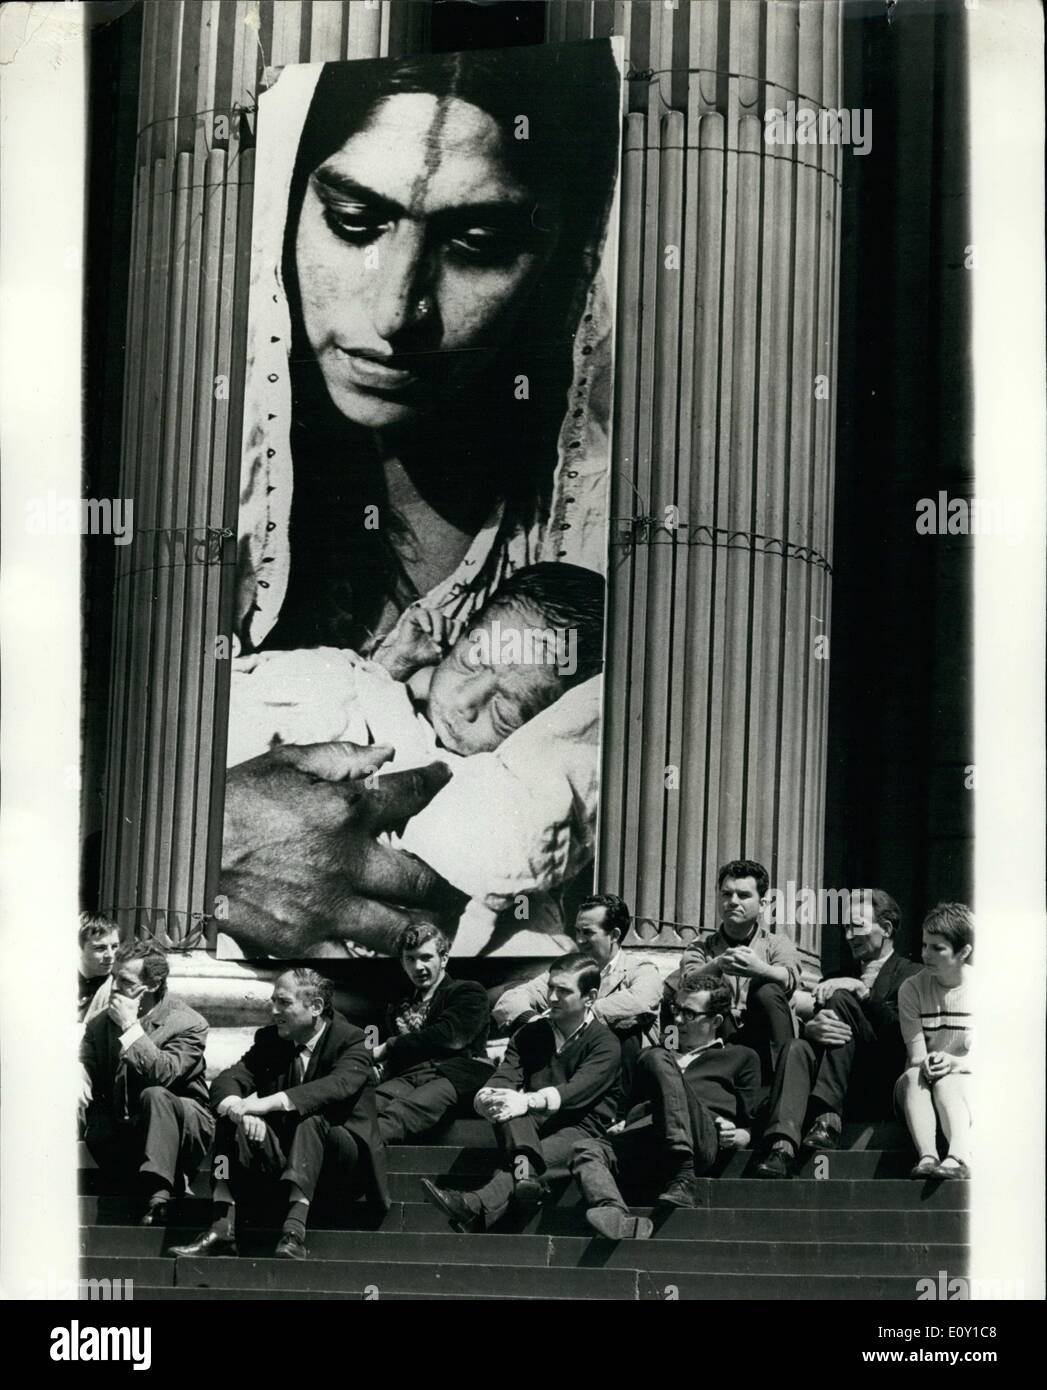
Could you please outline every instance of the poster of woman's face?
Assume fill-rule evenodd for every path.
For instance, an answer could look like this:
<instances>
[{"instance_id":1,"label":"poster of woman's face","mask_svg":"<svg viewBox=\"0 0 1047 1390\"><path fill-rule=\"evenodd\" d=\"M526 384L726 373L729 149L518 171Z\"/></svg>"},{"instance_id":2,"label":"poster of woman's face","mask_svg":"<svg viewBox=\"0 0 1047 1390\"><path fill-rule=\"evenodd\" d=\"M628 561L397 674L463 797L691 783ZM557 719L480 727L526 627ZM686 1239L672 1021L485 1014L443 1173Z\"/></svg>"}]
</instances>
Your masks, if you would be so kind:
<instances>
[{"instance_id":1,"label":"poster of woman's face","mask_svg":"<svg viewBox=\"0 0 1047 1390\"><path fill-rule=\"evenodd\" d=\"M438 921L458 956L554 956L569 948L569 904L591 879L598 808L622 59L612 39L581 43L285 68L259 103L226 803L225 863L234 905L219 944L225 954L301 956L396 955L403 932L416 921ZM289 813L259 836L250 798L260 784L282 787Z\"/></svg>"}]
</instances>

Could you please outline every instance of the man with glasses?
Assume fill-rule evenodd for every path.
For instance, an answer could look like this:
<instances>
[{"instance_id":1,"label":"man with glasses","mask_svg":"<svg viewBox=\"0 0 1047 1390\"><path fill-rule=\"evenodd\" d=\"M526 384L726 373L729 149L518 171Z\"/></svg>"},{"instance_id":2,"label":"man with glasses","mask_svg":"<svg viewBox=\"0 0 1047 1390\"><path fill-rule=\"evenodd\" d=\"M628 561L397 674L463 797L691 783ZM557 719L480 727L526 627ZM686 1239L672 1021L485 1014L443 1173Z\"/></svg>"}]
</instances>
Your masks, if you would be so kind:
<instances>
[{"instance_id":1,"label":"man with glasses","mask_svg":"<svg viewBox=\"0 0 1047 1390\"><path fill-rule=\"evenodd\" d=\"M769 1117L764 1136L766 1151L755 1171L760 1178L788 1178L800 1147L831 1151L839 1145L845 1101L859 1104L863 1119L890 1115L893 1083L904 1066L904 1051L899 1024L898 993L902 982L921 968L894 950L901 919L896 900L879 888L852 893L844 932L857 972L822 981L814 990L816 1012L803 1029L803 1037L786 1044L777 1066L771 1091Z\"/></svg>"},{"instance_id":2,"label":"man with glasses","mask_svg":"<svg viewBox=\"0 0 1047 1390\"><path fill-rule=\"evenodd\" d=\"M645 1050L638 1061L628 1116L605 1136L586 1137L575 1145L570 1163L587 1205L587 1221L598 1233L612 1239L649 1238L654 1227L650 1219L631 1216L616 1179L659 1182L661 1189L656 1205L662 1209L698 1206L698 1177L712 1166L720 1151L746 1147L750 1140L749 1124L760 1093L760 1062L752 1050L717 1037L731 1005L730 989L697 967L684 973L671 1006L672 1025L665 1029L662 1045Z\"/></svg>"}]
</instances>

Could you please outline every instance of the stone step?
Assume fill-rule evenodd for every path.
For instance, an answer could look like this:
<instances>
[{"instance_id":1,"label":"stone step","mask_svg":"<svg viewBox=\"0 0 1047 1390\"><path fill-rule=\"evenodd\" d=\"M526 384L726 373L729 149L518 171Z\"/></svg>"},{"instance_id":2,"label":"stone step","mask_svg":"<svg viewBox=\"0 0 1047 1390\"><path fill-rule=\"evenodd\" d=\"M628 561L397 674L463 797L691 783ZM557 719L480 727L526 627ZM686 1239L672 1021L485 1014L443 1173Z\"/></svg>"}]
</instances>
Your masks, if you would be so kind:
<instances>
[{"instance_id":1,"label":"stone step","mask_svg":"<svg viewBox=\"0 0 1047 1390\"><path fill-rule=\"evenodd\" d=\"M371 1260L386 1263L491 1263L500 1266L556 1265L739 1272L900 1274L926 1272L932 1259L942 1262L933 1266L961 1272L967 1266L967 1246L933 1231L928 1239L874 1239L869 1230L849 1239L820 1240L815 1232L784 1238L766 1230L753 1238L710 1225L704 1234L684 1234L679 1225L671 1236L662 1226L650 1241L608 1242L581 1224L565 1235L489 1233L470 1237L449 1231L425 1232L391 1230L344 1232L312 1230L307 1241L313 1259L358 1264ZM159 1230L136 1227L93 1227L83 1234L85 1257L135 1260L169 1255L171 1245L184 1242L192 1232L178 1229ZM250 1231L241 1238L241 1256L271 1257L277 1233Z\"/></svg>"},{"instance_id":2,"label":"stone step","mask_svg":"<svg viewBox=\"0 0 1047 1390\"><path fill-rule=\"evenodd\" d=\"M436 1172L463 1176L488 1175L498 1166L499 1156L495 1150L432 1144L411 1146L395 1146L388 1151L388 1169L390 1173L429 1175ZM893 1150L851 1149L818 1154L806 1150L797 1169L799 1175L833 1179L886 1176L895 1177L907 1176L915 1160L908 1154ZM709 1173L712 1178L749 1176L760 1156L752 1151L743 1151L721 1155Z\"/></svg>"},{"instance_id":3,"label":"stone step","mask_svg":"<svg viewBox=\"0 0 1047 1390\"><path fill-rule=\"evenodd\" d=\"M655 1219L655 1237L701 1241L713 1238L791 1242L824 1241L889 1241L962 1243L968 1239L969 1224L966 1211L943 1208L891 1211L872 1209L737 1208L707 1207L691 1210L659 1210L656 1217L652 1206L632 1206L631 1214ZM517 1231L547 1235L593 1235L584 1217L585 1205L550 1207L524 1219L510 1212L499 1225L499 1231ZM441 1212L428 1204L403 1204L403 1231L447 1231L448 1225Z\"/></svg>"},{"instance_id":4,"label":"stone step","mask_svg":"<svg viewBox=\"0 0 1047 1390\"><path fill-rule=\"evenodd\" d=\"M912 1144L904 1125L896 1121L848 1121L842 1128L840 1150L871 1149L885 1151L893 1150L909 1154L912 1150ZM498 1148L493 1126L477 1117L459 1117L435 1128L418 1141L408 1140L403 1147L436 1146L451 1146L477 1149Z\"/></svg>"},{"instance_id":5,"label":"stone step","mask_svg":"<svg viewBox=\"0 0 1047 1390\"><path fill-rule=\"evenodd\" d=\"M553 1276L545 1264L502 1267L489 1264L447 1264L433 1265L372 1261L357 1263L312 1259L300 1262L257 1258L194 1259L93 1257L83 1262L81 1278L133 1279L136 1287L179 1287L192 1290L214 1288L251 1290L255 1298L276 1296L286 1291L327 1291L346 1296L377 1289L379 1295L426 1293L443 1295L521 1297L586 1299L637 1299L640 1276L636 1270L559 1268Z\"/></svg>"},{"instance_id":6,"label":"stone step","mask_svg":"<svg viewBox=\"0 0 1047 1390\"><path fill-rule=\"evenodd\" d=\"M696 1197L703 1208L783 1209L841 1211L860 1209L891 1211L935 1209L967 1211L970 1183L955 1181L876 1179L821 1181L803 1179L781 1180L723 1179L699 1179ZM84 1222L138 1220L141 1200L124 1194L114 1194L96 1172L81 1173L82 1187L81 1208ZM413 1205L427 1204L419 1180L401 1174L403 1195L395 1200ZM339 1225L347 1219L364 1221L378 1219L366 1203L346 1203L338 1212ZM206 1180L198 1180L199 1197L183 1199L189 1211L205 1213L210 1209ZM579 1201L577 1190L565 1183L550 1206L570 1207Z\"/></svg>"},{"instance_id":7,"label":"stone step","mask_svg":"<svg viewBox=\"0 0 1047 1390\"><path fill-rule=\"evenodd\" d=\"M935 1180L916 1182L900 1177L900 1165L884 1161L861 1165L830 1165L828 1176L834 1180L812 1181L808 1170L801 1178L772 1181L751 1177L751 1164L733 1166L724 1176L702 1179L702 1205L755 1206L836 1206L849 1204L845 1195L796 1191L795 1196L783 1201L781 1189L830 1189L858 1183L892 1184L891 1190L872 1200L864 1199L858 1205L890 1208L922 1205L927 1202L964 1209L968 1203L967 1183ZM425 1200L420 1180L424 1175L453 1190L469 1190L482 1184L483 1174L430 1167L426 1172L390 1172L387 1182L391 1201L412 1203ZM93 1169L80 1172L80 1195L93 1197L130 1196L115 1191L107 1176ZM578 1198L575 1184L562 1180L552 1185L549 1205L573 1204ZM633 1186L625 1193L636 1205L652 1205L658 1194L657 1185L645 1188ZM211 1192L207 1173L200 1173L193 1182L193 1195L204 1200ZM717 1191L728 1182L741 1183L745 1195ZM852 1157L880 1160L884 1155L858 1155Z\"/></svg>"},{"instance_id":8,"label":"stone step","mask_svg":"<svg viewBox=\"0 0 1047 1390\"><path fill-rule=\"evenodd\" d=\"M412 1248L409 1236L389 1237L367 1236L377 1247L372 1258L327 1259L318 1248L309 1260L298 1262L259 1257L205 1259L146 1257L91 1257L84 1261L82 1277L134 1279L135 1286L256 1289L262 1297L273 1291L305 1289L346 1293L444 1291L454 1294L549 1295L586 1299L601 1298L670 1297L669 1287L713 1287L731 1276L750 1279L750 1298L757 1296L752 1281L759 1280L768 1290L791 1278L810 1287L810 1280L845 1279L907 1281L914 1295L916 1280L937 1269L964 1272L968 1261L967 1247L955 1245L876 1245L788 1247L795 1257L780 1261L781 1246L756 1242L645 1241L616 1243L552 1238L481 1236L421 1237L428 1244ZM523 1263L519 1258L521 1241L536 1246L535 1256ZM498 1263L499 1257L511 1258L513 1263Z\"/></svg>"},{"instance_id":9,"label":"stone step","mask_svg":"<svg viewBox=\"0 0 1047 1390\"><path fill-rule=\"evenodd\" d=\"M743 1274L709 1275L684 1272L660 1285L643 1275L637 1277L635 1292L617 1297L647 1301L864 1301L914 1301L917 1296L914 1279L906 1276L774 1276ZM465 1293L436 1290L391 1289L371 1285L368 1291L295 1288L271 1288L264 1293L265 1301L543 1301L574 1300L576 1293L561 1293L559 1272L554 1286L537 1293L474 1291ZM262 1295L257 1287L160 1287L134 1285L134 1302L161 1301L257 1301Z\"/></svg>"},{"instance_id":10,"label":"stone step","mask_svg":"<svg viewBox=\"0 0 1047 1390\"><path fill-rule=\"evenodd\" d=\"M461 1179L460 1185L468 1185L468 1179L488 1177L499 1164L497 1151L453 1146L395 1146L388 1151L387 1167L393 1179L417 1175ZM911 1155L894 1151L864 1149L803 1154L795 1175L823 1180L853 1180L865 1178L906 1178L913 1163ZM713 1180L751 1177L759 1160L755 1152L746 1150L720 1156L708 1176ZM81 1166L81 1180L92 1193L105 1190L106 1178L88 1161ZM208 1191L207 1171L200 1171L192 1188L203 1195Z\"/></svg>"},{"instance_id":11,"label":"stone step","mask_svg":"<svg viewBox=\"0 0 1047 1390\"><path fill-rule=\"evenodd\" d=\"M968 1236L967 1212L945 1208L891 1211L867 1209L709 1208L659 1210L655 1234L663 1238L847 1242L851 1241L964 1242ZM193 1199L176 1205L177 1224L166 1229L138 1227L141 1205L126 1199L86 1199L82 1202L98 1204L82 1214L81 1248L88 1254L155 1254L206 1227L210 1219L209 1203ZM395 1203L388 1212L361 1204L327 1220L317 1212L309 1229L338 1236L349 1251L356 1231L447 1233L447 1219L428 1203ZM502 1231L544 1235L591 1236L581 1202L526 1215L510 1212L498 1228ZM269 1241L279 1225L277 1213L263 1238ZM632 1207L633 1214L652 1217L652 1207Z\"/></svg>"},{"instance_id":12,"label":"stone step","mask_svg":"<svg viewBox=\"0 0 1047 1390\"><path fill-rule=\"evenodd\" d=\"M402 1301L463 1301L472 1303L478 1301L549 1301L557 1296L551 1292L530 1295L478 1293L466 1294L453 1294L437 1291L417 1292L409 1291L383 1292L378 1299L373 1293L325 1291L299 1289L295 1290L272 1290L265 1294L266 1301ZM141 1287L134 1285L134 1302L159 1301L258 1301L260 1297L258 1289L223 1288Z\"/></svg>"}]
</instances>

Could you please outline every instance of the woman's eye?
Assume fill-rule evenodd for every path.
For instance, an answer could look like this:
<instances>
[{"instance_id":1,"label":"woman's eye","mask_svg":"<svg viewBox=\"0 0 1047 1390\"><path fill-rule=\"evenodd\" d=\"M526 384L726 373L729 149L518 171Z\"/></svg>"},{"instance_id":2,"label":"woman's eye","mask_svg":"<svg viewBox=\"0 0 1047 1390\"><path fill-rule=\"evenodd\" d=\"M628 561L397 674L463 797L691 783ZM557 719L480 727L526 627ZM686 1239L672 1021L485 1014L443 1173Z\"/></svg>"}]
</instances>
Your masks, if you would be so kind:
<instances>
[{"instance_id":1,"label":"woman's eye","mask_svg":"<svg viewBox=\"0 0 1047 1390\"><path fill-rule=\"evenodd\" d=\"M450 246L459 257L466 260L481 262L496 262L508 259L516 252L516 238L501 229L476 227L464 230L450 238Z\"/></svg>"},{"instance_id":2,"label":"woman's eye","mask_svg":"<svg viewBox=\"0 0 1047 1390\"><path fill-rule=\"evenodd\" d=\"M385 220L378 216L364 205L338 204L324 200L324 215L328 225L335 234L354 242L367 242L380 234L387 224Z\"/></svg>"}]
</instances>

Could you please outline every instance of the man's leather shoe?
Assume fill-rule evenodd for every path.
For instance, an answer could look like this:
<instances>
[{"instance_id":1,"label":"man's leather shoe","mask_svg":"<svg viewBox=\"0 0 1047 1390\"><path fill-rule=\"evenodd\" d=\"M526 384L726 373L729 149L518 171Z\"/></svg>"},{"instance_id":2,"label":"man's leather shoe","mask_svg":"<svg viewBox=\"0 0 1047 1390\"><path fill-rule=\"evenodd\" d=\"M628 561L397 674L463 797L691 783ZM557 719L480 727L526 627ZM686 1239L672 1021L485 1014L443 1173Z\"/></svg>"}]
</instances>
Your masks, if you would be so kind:
<instances>
[{"instance_id":1,"label":"man's leather shoe","mask_svg":"<svg viewBox=\"0 0 1047 1390\"><path fill-rule=\"evenodd\" d=\"M673 1178L658 1197L656 1205L660 1207L695 1208L699 1206L699 1190L697 1180L692 1173L681 1173Z\"/></svg>"},{"instance_id":2,"label":"man's leather shoe","mask_svg":"<svg viewBox=\"0 0 1047 1390\"><path fill-rule=\"evenodd\" d=\"M169 1253L176 1256L194 1257L211 1256L237 1256L238 1252L235 1236L213 1226L189 1243L170 1247Z\"/></svg>"},{"instance_id":3,"label":"man's leather shoe","mask_svg":"<svg viewBox=\"0 0 1047 1390\"><path fill-rule=\"evenodd\" d=\"M141 1226L165 1226L169 1224L171 1217L171 1198L164 1198L150 1202L139 1221Z\"/></svg>"},{"instance_id":4,"label":"man's leather shoe","mask_svg":"<svg viewBox=\"0 0 1047 1390\"><path fill-rule=\"evenodd\" d=\"M755 1166L754 1172L757 1177L769 1179L780 1179L792 1177L792 1155L788 1149L776 1145Z\"/></svg>"},{"instance_id":5,"label":"man's leather shoe","mask_svg":"<svg viewBox=\"0 0 1047 1390\"><path fill-rule=\"evenodd\" d=\"M803 1145L808 1149L827 1151L837 1150L841 1136L840 1118L831 1112L825 1112L815 1120L803 1139Z\"/></svg>"},{"instance_id":6,"label":"man's leather shoe","mask_svg":"<svg viewBox=\"0 0 1047 1390\"><path fill-rule=\"evenodd\" d=\"M631 1216L628 1212L611 1205L591 1207L586 1213L586 1221L599 1235L611 1240L636 1239L649 1239L653 1231L653 1223L649 1218Z\"/></svg>"},{"instance_id":7,"label":"man's leather shoe","mask_svg":"<svg viewBox=\"0 0 1047 1390\"><path fill-rule=\"evenodd\" d=\"M519 1208L526 1212L535 1212L542 1205L548 1195L549 1188L543 1179L535 1177L526 1177L517 1180L514 1186L514 1201Z\"/></svg>"},{"instance_id":8,"label":"man's leather shoe","mask_svg":"<svg viewBox=\"0 0 1047 1390\"><path fill-rule=\"evenodd\" d=\"M450 1222L453 1228L462 1233L479 1233L485 1229L483 1213L472 1208L461 1193L440 1188L428 1179L422 1179L421 1184L428 1200L439 1209Z\"/></svg>"},{"instance_id":9,"label":"man's leather shoe","mask_svg":"<svg viewBox=\"0 0 1047 1390\"><path fill-rule=\"evenodd\" d=\"M275 1247L275 1258L303 1260L308 1258L308 1251L303 1238L294 1232L284 1232Z\"/></svg>"}]
</instances>

